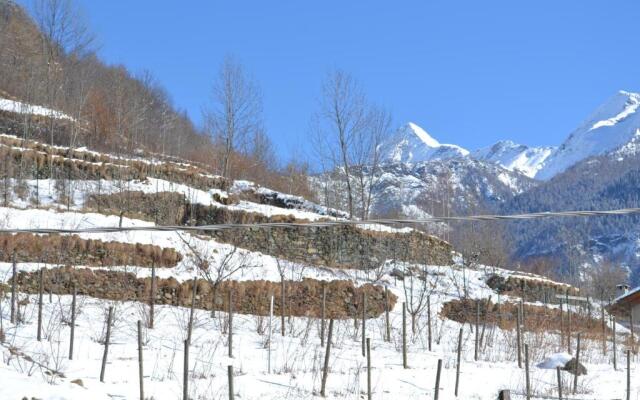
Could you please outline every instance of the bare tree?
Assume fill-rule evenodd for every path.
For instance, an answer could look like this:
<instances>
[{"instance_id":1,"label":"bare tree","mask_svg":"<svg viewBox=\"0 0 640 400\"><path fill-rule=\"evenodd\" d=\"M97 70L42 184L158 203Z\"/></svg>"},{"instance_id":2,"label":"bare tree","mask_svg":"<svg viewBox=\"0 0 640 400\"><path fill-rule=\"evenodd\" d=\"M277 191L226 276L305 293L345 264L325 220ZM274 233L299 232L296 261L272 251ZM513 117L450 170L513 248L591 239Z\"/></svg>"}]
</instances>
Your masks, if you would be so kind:
<instances>
[{"instance_id":1,"label":"bare tree","mask_svg":"<svg viewBox=\"0 0 640 400\"><path fill-rule=\"evenodd\" d=\"M412 332L415 336L416 330L416 324L417 318L427 305L427 299L433 292L437 286L437 282L439 279L439 275L429 275L425 266L414 266L408 265L404 268L403 287L406 300L406 307L411 317L411 322Z\"/></svg>"},{"instance_id":2,"label":"bare tree","mask_svg":"<svg viewBox=\"0 0 640 400\"><path fill-rule=\"evenodd\" d=\"M262 130L262 97L258 87L246 74L241 64L232 58L227 56L222 65L218 77L212 89L212 98L213 102L210 108L204 111L209 131L221 151L221 164L220 168L222 176L229 177L231 173L232 159L234 153L244 151L246 146L246 141Z\"/></svg>"}]
</instances>

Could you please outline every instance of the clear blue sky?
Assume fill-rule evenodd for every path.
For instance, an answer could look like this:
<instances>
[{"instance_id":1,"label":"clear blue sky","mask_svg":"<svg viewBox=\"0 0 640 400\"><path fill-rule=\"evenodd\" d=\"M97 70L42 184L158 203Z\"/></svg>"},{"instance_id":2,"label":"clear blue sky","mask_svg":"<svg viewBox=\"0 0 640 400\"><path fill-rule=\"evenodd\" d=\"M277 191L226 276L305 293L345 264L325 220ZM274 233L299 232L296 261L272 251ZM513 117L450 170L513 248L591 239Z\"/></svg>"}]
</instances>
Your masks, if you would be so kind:
<instances>
[{"instance_id":1,"label":"clear blue sky","mask_svg":"<svg viewBox=\"0 0 640 400\"><path fill-rule=\"evenodd\" d=\"M305 144L310 116L316 107L322 78L330 68L338 67L353 73L371 98L391 108L396 123L415 121L442 142L454 143L473 149L507 138L530 145L558 144L597 106L620 89L640 91L640 1L597 0L476 1L357 1L335 0L309 1L207 1L77 0L101 44L100 56L109 63L123 63L135 72L147 68L167 87L176 105L187 110L196 123L202 121L200 112L222 59L227 54L234 54L263 87L267 127L282 156Z\"/></svg>"}]
</instances>

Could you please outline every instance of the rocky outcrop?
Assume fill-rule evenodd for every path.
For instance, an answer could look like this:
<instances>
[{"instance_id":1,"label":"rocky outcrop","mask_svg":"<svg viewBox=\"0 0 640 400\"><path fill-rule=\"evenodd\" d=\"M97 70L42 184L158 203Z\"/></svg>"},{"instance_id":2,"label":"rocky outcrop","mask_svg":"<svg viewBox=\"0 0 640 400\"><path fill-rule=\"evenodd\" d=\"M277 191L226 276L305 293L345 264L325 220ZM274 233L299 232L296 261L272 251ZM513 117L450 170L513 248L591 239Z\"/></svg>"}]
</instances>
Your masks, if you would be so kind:
<instances>
[{"instance_id":1,"label":"rocky outcrop","mask_svg":"<svg viewBox=\"0 0 640 400\"><path fill-rule=\"evenodd\" d=\"M337 280L326 282L313 279L305 279L301 281L285 281L285 314L295 316L321 317L321 309L323 284L327 287L326 306L327 318L344 319L362 315L362 294L366 296L366 314L370 317L377 317L385 311L385 295L383 286L367 284L356 288L351 281ZM151 278L137 278L133 273L66 267L43 270L44 290L57 294L71 294L75 284L78 294L111 300L148 302L151 294ZM269 315L270 296L274 296L274 309L276 314L281 314L281 283L266 281L225 281L214 287L210 282L200 279L197 283L195 307L208 310L228 310L229 291L232 291L233 307L235 312L256 315ZM194 284L193 280L180 283L174 278L157 279L154 303L183 306L190 306ZM39 283L39 272L20 272L16 279L19 291L33 294L38 293ZM397 300L395 295L388 293L389 307L393 308Z\"/></svg>"}]
</instances>

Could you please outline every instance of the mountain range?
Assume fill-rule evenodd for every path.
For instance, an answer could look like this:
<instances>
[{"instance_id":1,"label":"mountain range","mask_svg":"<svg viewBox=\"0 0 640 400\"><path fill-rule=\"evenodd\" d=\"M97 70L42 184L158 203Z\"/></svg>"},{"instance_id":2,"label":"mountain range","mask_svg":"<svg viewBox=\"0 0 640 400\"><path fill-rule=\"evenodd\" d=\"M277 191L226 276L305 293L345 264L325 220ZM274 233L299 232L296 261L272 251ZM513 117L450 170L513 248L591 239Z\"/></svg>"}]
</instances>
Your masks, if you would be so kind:
<instances>
[{"instance_id":1,"label":"mountain range","mask_svg":"<svg viewBox=\"0 0 640 400\"><path fill-rule=\"evenodd\" d=\"M372 213L381 216L421 217L446 214L461 215L481 212L512 213L585 209L607 209L640 206L640 94L620 90L594 111L558 146L532 147L505 140L488 147L471 151L454 144L442 144L414 122L405 124L388 140L373 194ZM534 258L552 256L561 271L577 275L581 267L606 260L617 263L640 277L640 230L636 216L582 220L552 220L511 223L506 225L506 235L512 260L523 261Z\"/></svg>"}]
</instances>

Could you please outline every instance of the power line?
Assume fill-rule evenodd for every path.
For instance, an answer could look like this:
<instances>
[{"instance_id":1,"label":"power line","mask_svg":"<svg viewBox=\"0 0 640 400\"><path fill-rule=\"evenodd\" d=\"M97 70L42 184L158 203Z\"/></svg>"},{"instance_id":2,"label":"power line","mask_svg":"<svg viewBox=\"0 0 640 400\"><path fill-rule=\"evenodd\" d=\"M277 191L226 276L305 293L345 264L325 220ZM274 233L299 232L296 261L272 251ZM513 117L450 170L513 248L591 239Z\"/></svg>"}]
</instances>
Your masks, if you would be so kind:
<instances>
[{"instance_id":1,"label":"power line","mask_svg":"<svg viewBox=\"0 0 640 400\"><path fill-rule=\"evenodd\" d=\"M100 233L146 231L185 231L189 232L218 231L233 229L252 229L259 228L263 229L285 227L318 227L341 226L394 225L409 226L427 223L463 221L493 221L530 220L561 217L586 217L609 216L620 216L640 213L640 208L626 208L624 209L545 212L505 215L483 215L440 217L432 217L420 219L385 219L363 220L327 220L304 222L277 222L238 224L220 224L195 226L181 225L157 226L138 226L77 228L73 229L57 228L0 228L0 233L26 233L49 234Z\"/></svg>"}]
</instances>

